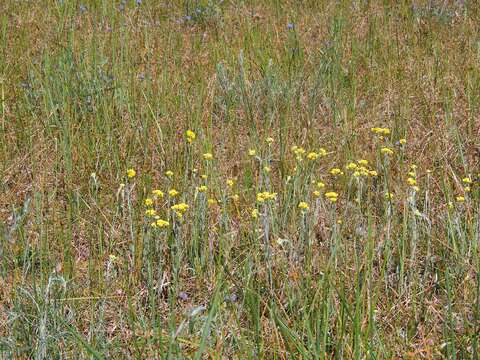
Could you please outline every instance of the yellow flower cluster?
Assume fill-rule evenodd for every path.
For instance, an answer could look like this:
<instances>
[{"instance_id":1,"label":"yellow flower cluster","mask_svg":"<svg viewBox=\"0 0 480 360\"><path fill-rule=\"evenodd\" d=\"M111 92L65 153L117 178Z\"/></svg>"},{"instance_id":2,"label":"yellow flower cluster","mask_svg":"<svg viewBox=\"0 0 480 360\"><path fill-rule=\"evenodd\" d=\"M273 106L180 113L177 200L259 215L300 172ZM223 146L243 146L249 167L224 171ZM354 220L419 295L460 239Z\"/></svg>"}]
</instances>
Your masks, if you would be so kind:
<instances>
[{"instance_id":1,"label":"yellow flower cluster","mask_svg":"<svg viewBox=\"0 0 480 360\"><path fill-rule=\"evenodd\" d=\"M389 155L393 155L394 153L394 152L391 148L387 147L382 147L381 150L380 150L382 154Z\"/></svg>"},{"instance_id":2,"label":"yellow flower cluster","mask_svg":"<svg viewBox=\"0 0 480 360\"><path fill-rule=\"evenodd\" d=\"M163 198L164 197L164 193L160 190L158 189L156 189L152 191L152 193L155 197L159 198Z\"/></svg>"},{"instance_id":3,"label":"yellow flower cluster","mask_svg":"<svg viewBox=\"0 0 480 360\"><path fill-rule=\"evenodd\" d=\"M204 160L212 160L213 158L213 154L209 152L205 153L203 155Z\"/></svg>"},{"instance_id":4,"label":"yellow flower cluster","mask_svg":"<svg viewBox=\"0 0 480 360\"><path fill-rule=\"evenodd\" d=\"M136 171L132 168L131 168L127 170L127 177L130 178L134 178L136 175Z\"/></svg>"},{"instance_id":5,"label":"yellow flower cluster","mask_svg":"<svg viewBox=\"0 0 480 360\"><path fill-rule=\"evenodd\" d=\"M188 210L189 206L188 204L184 203L177 203L179 204L172 205L171 208L174 211L177 216L181 218L186 211Z\"/></svg>"},{"instance_id":6,"label":"yellow flower cluster","mask_svg":"<svg viewBox=\"0 0 480 360\"><path fill-rule=\"evenodd\" d=\"M186 136L187 142L190 143L191 143L195 140L196 136L195 132L194 132L191 130L187 130L185 134Z\"/></svg>"},{"instance_id":7,"label":"yellow flower cluster","mask_svg":"<svg viewBox=\"0 0 480 360\"><path fill-rule=\"evenodd\" d=\"M390 129L386 128L375 127L371 128L371 131L376 134L385 136L390 134Z\"/></svg>"},{"instance_id":8,"label":"yellow flower cluster","mask_svg":"<svg viewBox=\"0 0 480 360\"><path fill-rule=\"evenodd\" d=\"M261 203L271 200L275 200L277 196L277 193L270 192L264 191L266 192L261 192L257 193L256 198L257 201Z\"/></svg>"},{"instance_id":9,"label":"yellow flower cluster","mask_svg":"<svg viewBox=\"0 0 480 360\"><path fill-rule=\"evenodd\" d=\"M302 203L301 201L298 205L298 208L304 211L309 210L309 206L308 203L302 201Z\"/></svg>"},{"instance_id":10,"label":"yellow flower cluster","mask_svg":"<svg viewBox=\"0 0 480 360\"><path fill-rule=\"evenodd\" d=\"M338 193L331 191L326 193L325 192L325 197L331 202L337 202L338 198Z\"/></svg>"},{"instance_id":11,"label":"yellow flower cluster","mask_svg":"<svg viewBox=\"0 0 480 360\"><path fill-rule=\"evenodd\" d=\"M158 219L150 225L155 228L164 228L169 226L170 225L168 221L162 219Z\"/></svg>"}]
</instances>

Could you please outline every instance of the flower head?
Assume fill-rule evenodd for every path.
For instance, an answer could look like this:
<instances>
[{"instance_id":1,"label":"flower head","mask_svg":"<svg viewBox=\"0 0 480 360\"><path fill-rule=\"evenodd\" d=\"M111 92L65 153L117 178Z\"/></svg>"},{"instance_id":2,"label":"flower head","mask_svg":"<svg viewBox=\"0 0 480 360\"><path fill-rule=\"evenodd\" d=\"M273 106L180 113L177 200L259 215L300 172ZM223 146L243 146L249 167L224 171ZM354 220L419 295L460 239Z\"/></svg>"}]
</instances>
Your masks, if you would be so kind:
<instances>
[{"instance_id":1,"label":"flower head","mask_svg":"<svg viewBox=\"0 0 480 360\"><path fill-rule=\"evenodd\" d=\"M153 200L151 198L147 198L144 200L144 204L147 206L149 206L153 205Z\"/></svg>"},{"instance_id":2,"label":"flower head","mask_svg":"<svg viewBox=\"0 0 480 360\"><path fill-rule=\"evenodd\" d=\"M413 177L409 177L407 180L407 184L411 186L415 186L417 183L417 182Z\"/></svg>"},{"instance_id":3,"label":"flower head","mask_svg":"<svg viewBox=\"0 0 480 360\"><path fill-rule=\"evenodd\" d=\"M269 146L270 145L274 142L274 139L271 137L267 137L265 140Z\"/></svg>"},{"instance_id":4,"label":"flower head","mask_svg":"<svg viewBox=\"0 0 480 360\"><path fill-rule=\"evenodd\" d=\"M252 157L255 156L256 156L256 150L254 149L249 149L248 151L248 155Z\"/></svg>"},{"instance_id":5,"label":"flower head","mask_svg":"<svg viewBox=\"0 0 480 360\"><path fill-rule=\"evenodd\" d=\"M152 193L155 197L159 198L163 198L164 197L164 193L160 190L158 189L156 189L152 191Z\"/></svg>"},{"instance_id":6,"label":"flower head","mask_svg":"<svg viewBox=\"0 0 480 360\"><path fill-rule=\"evenodd\" d=\"M347 170L355 170L357 168L357 164L353 163L355 162L351 162L347 164L346 167Z\"/></svg>"},{"instance_id":7,"label":"flower head","mask_svg":"<svg viewBox=\"0 0 480 360\"><path fill-rule=\"evenodd\" d=\"M179 192L175 189L170 189L168 192L169 196L171 197L175 197L179 195Z\"/></svg>"},{"instance_id":8,"label":"flower head","mask_svg":"<svg viewBox=\"0 0 480 360\"><path fill-rule=\"evenodd\" d=\"M277 196L277 193L273 193L265 191L266 192L261 192L257 193L256 197L257 201L262 203L263 202L271 200L275 200Z\"/></svg>"},{"instance_id":9,"label":"flower head","mask_svg":"<svg viewBox=\"0 0 480 360\"><path fill-rule=\"evenodd\" d=\"M172 171L168 170L169 171L166 171L165 175L170 178L172 178L174 174Z\"/></svg>"},{"instance_id":10,"label":"flower head","mask_svg":"<svg viewBox=\"0 0 480 360\"><path fill-rule=\"evenodd\" d=\"M195 140L196 136L195 132L194 132L191 130L187 130L185 134L186 136L187 142L190 143L191 143Z\"/></svg>"},{"instance_id":11,"label":"flower head","mask_svg":"<svg viewBox=\"0 0 480 360\"><path fill-rule=\"evenodd\" d=\"M399 144L404 145L405 145L407 141L406 140L405 138L401 138L399 141Z\"/></svg>"},{"instance_id":12,"label":"flower head","mask_svg":"<svg viewBox=\"0 0 480 360\"><path fill-rule=\"evenodd\" d=\"M148 209L145 211L145 215L148 216L152 217L156 215L156 210L154 209Z\"/></svg>"},{"instance_id":13,"label":"flower head","mask_svg":"<svg viewBox=\"0 0 480 360\"><path fill-rule=\"evenodd\" d=\"M304 211L308 210L309 209L309 205L305 202L301 201L303 202L301 202L298 204L298 208Z\"/></svg>"},{"instance_id":14,"label":"flower head","mask_svg":"<svg viewBox=\"0 0 480 360\"><path fill-rule=\"evenodd\" d=\"M317 159L320 155L319 153L313 152L309 152L307 155L307 159L313 161Z\"/></svg>"},{"instance_id":15,"label":"flower head","mask_svg":"<svg viewBox=\"0 0 480 360\"><path fill-rule=\"evenodd\" d=\"M204 153L203 156L204 160L212 160L213 158L213 154L208 152L206 153Z\"/></svg>"},{"instance_id":16,"label":"flower head","mask_svg":"<svg viewBox=\"0 0 480 360\"><path fill-rule=\"evenodd\" d=\"M257 219L258 217L258 215L259 213L257 209L252 209L251 213L250 214L252 219Z\"/></svg>"},{"instance_id":17,"label":"flower head","mask_svg":"<svg viewBox=\"0 0 480 360\"><path fill-rule=\"evenodd\" d=\"M338 193L331 191L326 193L325 192L325 196L329 201L333 202L336 202L338 199Z\"/></svg>"},{"instance_id":18,"label":"flower head","mask_svg":"<svg viewBox=\"0 0 480 360\"><path fill-rule=\"evenodd\" d=\"M387 192L384 194L385 198L385 199L390 200L394 199L393 198L393 194L391 192Z\"/></svg>"},{"instance_id":19,"label":"flower head","mask_svg":"<svg viewBox=\"0 0 480 360\"><path fill-rule=\"evenodd\" d=\"M330 170L330 174L335 175L341 175L344 173L338 168L333 168Z\"/></svg>"},{"instance_id":20,"label":"flower head","mask_svg":"<svg viewBox=\"0 0 480 360\"><path fill-rule=\"evenodd\" d=\"M127 177L130 178L134 178L136 175L136 171L132 168L131 168L127 170Z\"/></svg>"},{"instance_id":21,"label":"flower head","mask_svg":"<svg viewBox=\"0 0 480 360\"><path fill-rule=\"evenodd\" d=\"M157 219L155 223L157 227L162 228L168 227L169 226L169 222L165 220L161 219Z\"/></svg>"},{"instance_id":22,"label":"flower head","mask_svg":"<svg viewBox=\"0 0 480 360\"><path fill-rule=\"evenodd\" d=\"M472 182L471 178L470 177L466 177L462 179L463 183L467 184L471 184Z\"/></svg>"},{"instance_id":23,"label":"flower head","mask_svg":"<svg viewBox=\"0 0 480 360\"><path fill-rule=\"evenodd\" d=\"M382 149L380 150L382 154L388 155L392 155L394 154L393 150L387 147L382 147L384 148L380 148Z\"/></svg>"},{"instance_id":24,"label":"flower head","mask_svg":"<svg viewBox=\"0 0 480 360\"><path fill-rule=\"evenodd\" d=\"M171 207L172 211L173 210L180 213L183 213L187 211L189 207L189 205L185 203L181 203L173 205Z\"/></svg>"},{"instance_id":25,"label":"flower head","mask_svg":"<svg viewBox=\"0 0 480 360\"><path fill-rule=\"evenodd\" d=\"M197 187L197 190L200 192L206 192L208 189L208 187L204 185L200 185L202 186Z\"/></svg>"}]
</instances>

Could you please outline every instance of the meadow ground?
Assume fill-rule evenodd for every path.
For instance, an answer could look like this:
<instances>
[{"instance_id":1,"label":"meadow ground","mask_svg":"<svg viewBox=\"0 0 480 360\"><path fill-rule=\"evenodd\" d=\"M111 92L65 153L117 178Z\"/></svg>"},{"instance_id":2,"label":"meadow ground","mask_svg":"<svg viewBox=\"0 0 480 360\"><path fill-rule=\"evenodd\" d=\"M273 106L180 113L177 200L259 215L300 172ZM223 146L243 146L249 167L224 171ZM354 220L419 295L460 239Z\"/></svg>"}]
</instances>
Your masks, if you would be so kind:
<instances>
[{"instance_id":1,"label":"meadow ground","mask_svg":"<svg viewBox=\"0 0 480 360\"><path fill-rule=\"evenodd\" d=\"M479 243L480 239L480 5L475 1L421 0L381 1L249 1L58 0L28 1L3 0L0 7L0 358L10 359L181 359L304 359L477 358L479 349L480 313Z\"/></svg>"}]
</instances>

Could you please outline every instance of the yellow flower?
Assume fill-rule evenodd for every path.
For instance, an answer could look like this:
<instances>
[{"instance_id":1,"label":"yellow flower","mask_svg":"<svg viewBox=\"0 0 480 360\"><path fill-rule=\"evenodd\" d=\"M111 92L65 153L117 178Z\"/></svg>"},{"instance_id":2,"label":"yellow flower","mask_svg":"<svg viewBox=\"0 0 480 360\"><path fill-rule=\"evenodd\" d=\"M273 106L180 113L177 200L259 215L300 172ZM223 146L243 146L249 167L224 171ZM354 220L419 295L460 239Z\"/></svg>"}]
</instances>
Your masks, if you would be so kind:
<instances>
[{"instance_id":1,"label":"yellow flower","mask_svg":"<svg viewBox=\"0 0 480 360\"><path fill-rule=\"evenodd\" d=\"M335 192L331 191L326 193L325 192L325 196L328 200L332 202L336 202L338 199L338 194Z\"/></svg>"},{"instance_id":2,"label":"yellow flower","mask_svg":"<svg viewBox=\"0 0 480 360\"><path fill-rule=\"evenodd\" d=\"M149 206L153 205L153 200L151 198L147 198L144 200L144 204L147 206Z\"/></svg>"},{"instance_id":3,"label":"yellow flower","mask_svg":"<svg viewBox=\"0 0 480 360\"><path fill-rule=\"evenodd\" d=\"M267 165L265 166L263 167L265 168L263 168L265 172L269 173L270 171L271 173L271 167Z\"/></svg>"},{"instance_id":4,"label":"yellow flower","mask_svg":"<svg viewBox=\"0 0 480 360\"><path fill-rule=\"evenodd\" d=\"M263 202L276 199L277 195L276 193L271 193L266 191L264 192L257 193L256 198L258 202Z\"/></svg>"},{"instance_id":5,"label":"yellow flower","mask_svg":"<svg viewBox=\"0 0 480 360\"><path fill-rule=\"evenodd\" d=\"M256 219L258 218L258 215L259 213L257 209L253 209L250 214L251 216L251 218Z\"/></svg>"},{"instance_id":6,"label":"yellow flower","mask_svg":"<svg viewBox=\"0 0 480 360\"><path fill-rule=\"evenodd\" d=\"M389 135L390 133L390 129L386 128L382 128L382 134L385 135Z\"/></svg>"},{"instance_id":7,"label":"yellow flower","mask_svg":"<svg viewBox=\"0 0 480 360\"><path fill-rule=\"evenodd\" d=\"M416 172L414 171L409 171L407 175L413 178L416 177Z\"/></svg>"},{"instance_id":8,"label":"yellow flower","mask_svg":"<svg viewBox=\"0 0 480 360\"><path fill-rule=\"evenodd\" d=\"M464 191L466 192L470 192L471 190L470 186L466 186L465 188L464 186Z\"/></svg>"},{"instance_id":9,"label":"yellow flower","mask_svg":"<svg viewBox=\"0 0 480 360\"><path fill-rule=\"evenodd\" d=\"M344 173L338 168L332 168L330 171L331 174L334 175L340 175Z\"/></svg>"},{"instance_id":10,"label":"yellow flower","mask_svg":"<svg viewBox=\"0 0 480 360\"><path fill-rule=\"evenodd\" d=\"M332 191L330 192L325 193L325 195L327 198L334 197L338 197L338 193Z\"/></svg>"},{"instance_id":11,"label":"yellow flower","mask_svg":"<svg viewBox=\"0 0 480 360\"><path fill-rule=\"evenodd\" d=\"M131 168L127 170L127 177L130 178L134 178L136 175L136 171L132 168Z\"/></svg>"},{"instance_id":12,"label":"yellow flower","mask_svg":"<svg viewBox=\"0 0 480 360\"><path fill-rule=\"evenodd\" d=\"M252 157L255 156L256 156L256 150L254 149L249 149L248 151L248 155Z\"/></svg>"},{"instance_id":13,"label":"yellow flower","mask_svg":"<svg viewBox=\"0 0 480 360\"><path fill-rule=\"evenodd\" d=\"M362 159L361 159L357 161L358 163L359 164L363 166L367 166L368 164L368 160Z\"/></svg>"},{"instance_id":14,"label":"yellow flower","mask_svg":"<svg viewBox=\"0 0 480 360\"><path fill-rule=\"evenodd\" d=\"M417 183L417 182L414 178L410 177L407 180L407 184L411 186L415 186Z\"/></svg>"},{"instance_id":15,"label":"yellow flower","mask_svg":"<svg viewBox=\"0 0 480 360\"><path fill-rule=\"evenodd\" d=\"M186 133L186 137L188 142L191 143L195 140L196 136L196 134L191 130L187 130Z\"/></svg>"},{"instance_id":16,"label":"yellow flower","mask_svg":"<svg viewBox=\"0 0 480 360\"><path fill-rule=\"evenodd\" d=\"M392 200L393 198L393 194L390 192L386 192L384 195L387 200Z\"/></svg>"},{"instance_id":17,"label":"yellow flower","mask_svg":"<svg viewBox=\"0 0 480 360\"><path fill-rule=\"evenodd\" d=\"M415 164L413 164L409 167L413 170L416 170L417 169L417 165Z\"/></svg>"},{"instance_id":18,"label":"yellow flower","mask_svg":"<svg viewBox=\"0 0 480 360\"><path fill-rule=\"evenodd\" d=\"M231 196L231 197L234 202L238 202L240 198L238 194L235 194Z\"/></svg>"},{"instance_id":19,"label":"yellow flower","mask_svg":"<svg viewBox=\"0 0 480 360\"><path fill-rule=\"evenodd\" d=\"M447 203L447 206L451 209L455 206L453 204L451 201Z\"/></svg>"},{"instance_id":20,"label":"yellow flower","mask_svg":"<svg viewBox=\"0 0 480 360\"><path fill-rule=\"evenodd\" d=\"M471 184L472 182L472 180L468 177L466 177L462 179L463 183L467 184Z\"/></svg>"},{"instance_id":21,"label":"yellow flower","mask_svg":"<svg viewBox=\"0 0 480 360\"><path fill-rule=\"evenodd\" d=\"M274 139L272 137L268 137L264 140L268 143L266 144L270 144L268 145L272 144L274 141Z\"/></svg>"},{"instance_id":22,"label":"yellow flower","mask_svg":"<svg viewBox=\"0 0 480 360\"><path fill-rule=\"evenodd\" d=\"M293 153L298 157L300 157L304 155L306 151L305 150L305 149L301 147L294 146L291 148Z\"/></svg>"},{"instance_id":23,"label":"yellow flower","mask_svg":"<svg viewBox=\"0 0 480 360\"><path fill-rule=\"evenodd\" d=\"M234 185L234 180L232 179L228 179L226 182L229 187L233 187Z\"/></svg>"},{"instance_id":24,"label":"yellow flower","mask_svg":"<svg viewBox=\"0 0 480 360\"><path fill-rule=\"evenodd\" d=\"M212 198L209 198L207 201L208 205L211 206L212 206L217 204L217 200Z\"/></svg>"},{"instance_id":25,"label":"yellow flower","mask_svg":"<svg viewBox=\"0 0 480 360\"><path fill-rule=\"evenodd\" d=\"M166 171L165 175L170 178L173 177L174 173L172 171L168 170L169 171Z\"/></svg>"},{"instance_id":26,"label":"yellow flower","mask_svg":"<svg viewBox=\"0 0 480 360\"><path fill-rule=\"evenodd\" d=\"M322 157L327 155L328 153L326 149L322 148L320 148L318 154L319 152L320 157L321 155Z\"/></svg>"},{"instance_id":27,"label":"yellow flower","mask_svg":"<svg viewBox=\"0 0 480 360\"><path fill-rule=\"evenodd\" d=\"M325 184L323 182L319 181L318 181L316 185L319 189L320 187L320 189L325 187Z\"/></svg>"},{"instance_id":28,"label":"yellow flower","mask_svg":"<svg viewBox=\"0 0 480 360\"><path fill-rule=\"evenodd\" d=\"M156 220L156 226L162 228L167 227L169 226L169 222L165 220L161 219L157 219L159 220Z\"/></svg>"},{"instance_id":29,"label":"yellow flower","mask_svg":"<svg viewBox=\"0 0 480 360\"><path fill-rule=\"evenodd\" d=\"M316 190L314 191L313 192L313 196L315 197L319 197L321 193L319 192L321 191Z\"/></svg>"},{"instance_id":30,"label":"yellow flower","mask_svg":"<svg viewBox=\"0 0 480 360\"><path fill-rule=\"evenodd\" d=\"M205 180L209 177L205 174L202 174L201 177L201 178Z\"/></svg>"},{"instance_id":31,"label":"yellow flower","mask_svg":"<svg viewBox=\"0 0 480 360\"><path fill-rule=\"evenodd\" d=\"M373 170L369 170L371 171L368 171L368 174L373 177L379 176L378 175L377 171Z\"/></svg>"},{"instance_id":32,"label":"yellow flower","mask_svg":"<svg viewBox=\"0 0 480 360\"><path fill-rule=\"evenodd\" d=\"M203 156L204 160L212 160L213 158L213 154L208 152L206 153L204 153Z\"/></svg>"},{"instance_id":33,"label":"yellow flower","mask_svg":"<svg viewBox=\"0 0 480 360\"><path fill-rule=\"evenodd\" d=\"M175 197L179 195L179 192L177 191L178 190L172 189L168 191L169 196L171 197Z\"/></svg>"},{"instance_id":34,"label":"yellow flower","mask_svg":"<svg viewBox=\"0 0 480 360\"><path fill-rule=\"evenodd\" d=\"M189 207L189 205L185 203L178 203L180 204L176 204L172 206L171 205L171 209L175 211L180 213L184 213Z\"/></svg>"},{"instance_id":35,"label":"yellow flower","mask_svg":"<svg viewBox=\"0 0 480 360\"><path fill-rule=\"evenodd\" d=\"M301 202L298 204L298 208L302 210L307 210L309 209L309 205L305 202L301 201L303 202Z\"/></svg>"},{"instance_id":36,"label":"yellow flower","mask_svg":"<svg viewBox=\"0 0 480 360\"><path fill-rule=\"evenodd\" d=\"M406 143L406 139L405 138L401 138L399 141L399 142L401 145L405 145Z\"/></svg>"},{"instance_id":37,"label":"yellow flower","mask_svg":"<svg viewBox=\"0 0 480 360\"><path fill-rule=\"evenodd\" d=\"M362 173L359 171L354 171L353 174L354 177L359 177Z\"/></svg>"},{"instance_id":38,"label":"yellow flower","mask_svg":"<svg viewBox=\"0 0 480 360\"><path fill-rule=\"evenodd\" d=\"M380 150L382 154L391 155L393 155L394 151L393 153L393 150L387 147L382 147L384 148L380 148L382 149Z\"/></svg>"},{"instance_id":39,"label":"yellow flower","mask_svg":"<svg viewBox=\"0 0 480 360\"><path fill-rule=\"evenodd\" d=\"M346 169L351 170L355 170L357 168L357 164L356 164L352 162L351 162L346 165Z\"/></svg>"},{"instance_id":40,"label":"yellow flower","mask_svg":"<svg viewBox=\"0 0 480 360\"><path fill-rule=\"evenodd\" d=\"M318 153L314 152L310 152L309 154L308 152L307 159L313 161L317 159L320 155Z\"/></svg>"},{"instance_id":41,"label":"yellow flower","mask_svg":"<svg viewBox=\"0 0 480 360\"><path fill-rule=\"evenodd\" d=\"M164 197L164 193L160 190L158 189L156 189L152 191L153 195L159 198L163 198Z\"/></svg>"},{"instance_id":42,"label":"yellow flower","mask_svg":"<svg viewBox=\"0 0 480 360\"><path fill-rule=\"evenodd\" d=\"M465 201L465 197L463 196L457 196L456 198L457 202L463 202Z\"/></svg>"},{"instance_id":43,"label":"yellow flower","mask_svg":"<svg viewBox=\"0 0 480 360\"><path fill-rule=\"evenodd\" d=\"M204 185L200 185L202 186L197 187L197 190L200 192L206 192L208 189L208 187Z\"/></svg>"},{"instance_id":44,"label":"yellow flower","mask_svg":"<svg viewBox=\"0 0 480 360\"><path fill-rule=\"evenodd\" d=\"M154 209L148 209L145 211L145 215L148 216L152 217L156 215L156 210Z\"/></svg>"}]
</instances>

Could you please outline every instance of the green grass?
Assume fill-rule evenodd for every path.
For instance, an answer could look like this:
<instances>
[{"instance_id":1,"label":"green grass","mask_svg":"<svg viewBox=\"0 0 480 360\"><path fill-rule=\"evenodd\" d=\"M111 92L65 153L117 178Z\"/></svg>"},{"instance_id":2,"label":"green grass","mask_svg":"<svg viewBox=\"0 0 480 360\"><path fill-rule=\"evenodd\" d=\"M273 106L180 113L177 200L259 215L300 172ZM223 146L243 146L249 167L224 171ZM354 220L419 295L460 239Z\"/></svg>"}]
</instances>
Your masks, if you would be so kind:
<instances>
[{"instance_id":1,"label":"green grass","mask_svg":"<svg viewBox=\"0 0 480 360\"><path fill-rule=\"evenodd\" d=\"M480 200L480 6L474 1L140 1L8 1L0 2L0 358L158 359L304 359L477 358L480 346L480 282L479 278ZM152 228L153 218L144 212L152 208L169 226ZM367 160L368 175L355 174L361 158ZM370 130L377 127L390 129L383 137ZM172 205L186 203L186 211L174 212ZM325 193L338 192L338 200L332 203ZM197 135L190 144L185 136L188 129ZM327 151L311 161L308 153ZM277 193L263 202L261 192ZM154 188L163 191L164 197L152 195ZM126 170L133 168L137 175L129 178ZM330 169L339 168L343 174L332 175ZM307 202L308 209L298 209L299 202ZM180 195L167 195L172 188Z\"/></svg>"}]
</instances>

